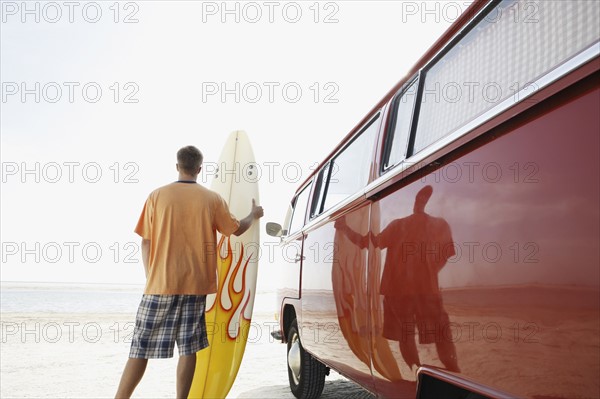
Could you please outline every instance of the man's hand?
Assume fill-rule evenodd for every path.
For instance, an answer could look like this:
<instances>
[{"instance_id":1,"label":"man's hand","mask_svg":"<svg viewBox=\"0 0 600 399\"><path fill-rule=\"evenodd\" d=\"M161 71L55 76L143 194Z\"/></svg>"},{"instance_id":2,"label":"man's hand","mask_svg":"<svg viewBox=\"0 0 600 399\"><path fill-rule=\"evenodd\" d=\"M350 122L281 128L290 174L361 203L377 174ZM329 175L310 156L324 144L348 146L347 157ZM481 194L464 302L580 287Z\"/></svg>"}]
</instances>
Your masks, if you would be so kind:
<instances>
[{"instance_id":1,"label":"man's hand","mask_svg":"<svg viewBox=\"0 0 600 399\"><path fill-rule=\"evenodd\" d=\"M240 236L250 228L254 221L259 219L264 216L264 211L262 207L256 205L255 199L252 199L252 207L250 212L248 216L241 220L240 221L240 227L233 234L237 236Z\"/></svg>"},{"instance_id":2,"label":"man's hand","mask_svg":"<svg viewBox=\"0 0 600 399\"><path fill-rule=\"evenodd\" d=\"M263 206L257 206L255 200L256 199L252 199L252 207L251 214L254 220L257 220L263 217L264 215L264 211L262 207Z\"/></svg>"}]
</instances>

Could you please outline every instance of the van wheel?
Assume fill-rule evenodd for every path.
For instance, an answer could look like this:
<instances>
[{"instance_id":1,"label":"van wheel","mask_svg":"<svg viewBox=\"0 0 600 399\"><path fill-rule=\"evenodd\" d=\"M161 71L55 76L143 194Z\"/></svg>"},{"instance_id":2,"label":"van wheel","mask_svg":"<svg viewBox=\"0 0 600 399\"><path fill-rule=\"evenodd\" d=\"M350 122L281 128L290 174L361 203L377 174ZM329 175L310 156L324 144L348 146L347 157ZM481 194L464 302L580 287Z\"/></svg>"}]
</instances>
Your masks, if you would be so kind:
<instances>
[{"instance_id":1,"label":"van wheel","mask_svg":"<svg viewBox=\"0 0 600 399\"><path fill-rule=\"evenodd\" d=\"M297 399L307 399L318 398L323 391L325 378L327 371L327 367L317 360L310 354L303 349L301 342L296 318L294 319L289 330L287 344L287 359L289 383L292 392Z\"/></svg>"}]
</instances>

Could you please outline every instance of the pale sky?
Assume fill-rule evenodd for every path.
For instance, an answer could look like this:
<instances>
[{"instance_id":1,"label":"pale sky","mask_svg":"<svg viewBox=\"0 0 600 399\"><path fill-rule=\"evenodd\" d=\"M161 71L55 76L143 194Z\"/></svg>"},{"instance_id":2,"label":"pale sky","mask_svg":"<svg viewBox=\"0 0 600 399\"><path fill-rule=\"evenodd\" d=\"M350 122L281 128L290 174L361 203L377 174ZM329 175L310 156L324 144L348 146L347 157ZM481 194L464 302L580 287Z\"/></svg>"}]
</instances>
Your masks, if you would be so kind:
<instances>
[{"instance_id":1,"label":"pale sky","mask_svg":"<svg viewBox=\"0 0 600 399\"><path fill-rule=\"evenodd\" d=\"M144 280L138 247L139 238L133 231L147 194L155 188L176 180L175 153L182 145L195 144L205 154L205 171L211 172L229 132L240 129L248 133L262 174L259 184L265 215L260 224L263 255L259 264L259 289L273 288L282 261L280 251L263 229L266 221L282 222L293 192L310 172L368 111L394 86L471 1L441 2L364 1L237 2L163 1L110 2L27 2L2 1L0 37L2 190L1 201L2 281L83 282L142 284ZM200 182L210 187L210 176L201 176Z\"/></svg>"}]
</instances>

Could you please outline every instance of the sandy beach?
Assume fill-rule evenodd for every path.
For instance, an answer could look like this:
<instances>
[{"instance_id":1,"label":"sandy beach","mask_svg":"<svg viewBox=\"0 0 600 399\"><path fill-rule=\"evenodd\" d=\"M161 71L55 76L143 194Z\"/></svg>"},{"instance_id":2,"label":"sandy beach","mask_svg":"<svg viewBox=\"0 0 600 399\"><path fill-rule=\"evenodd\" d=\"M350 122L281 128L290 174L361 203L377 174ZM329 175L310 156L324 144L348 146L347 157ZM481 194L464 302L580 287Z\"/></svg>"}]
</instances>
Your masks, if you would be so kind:
<instances>
[{"instance_id":1,"label":"sandy beach","mask_svg":"<svg viewBox=\"0 0 600 399\"><path fill-rule=\"evenodd\" d=\"M1 315L2 335L0 365L1 380L0 397L5 398L109 398L113 396L129 351L129 341L133 328L134 314L117 313L113 314L41 313L12 313L6 312ZM286 346L276 342L269 334L274 324L273 313L259 312L253 316L253 334L250 338L237 379L227 398L293 398L288 386L286 364ZM134 398L173 398L175 391L175 370L177 357L170 359L150 361L144 378L134 394ZM323 398L368 398L373 397L356 385L332 371L326 382Z\"/></svg>"}]
</instances>

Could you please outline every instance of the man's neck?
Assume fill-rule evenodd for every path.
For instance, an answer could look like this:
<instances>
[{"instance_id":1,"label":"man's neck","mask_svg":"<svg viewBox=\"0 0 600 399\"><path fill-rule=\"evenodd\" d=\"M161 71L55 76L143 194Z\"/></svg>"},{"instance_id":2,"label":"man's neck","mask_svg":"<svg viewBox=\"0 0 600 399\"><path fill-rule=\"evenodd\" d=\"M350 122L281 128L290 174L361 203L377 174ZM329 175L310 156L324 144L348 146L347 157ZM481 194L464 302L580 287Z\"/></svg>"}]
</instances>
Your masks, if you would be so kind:
<instances>
[{"instance_id":1,"label":"man's neck","mask_svg":"<svg viewBox=\"0 0 600 399\"><path fill-rule=\"evenodd\" d=\"M183 181L196 182L197 180L197 176L193 176L185 174L180 173L178 177L178 181Z\"/></svg>"}]
</instances>

